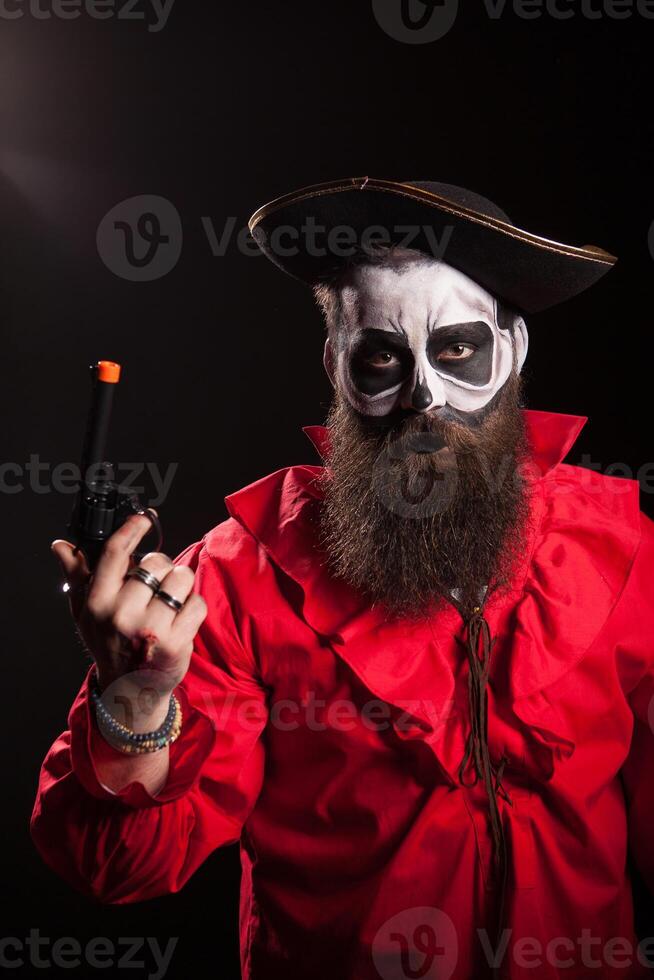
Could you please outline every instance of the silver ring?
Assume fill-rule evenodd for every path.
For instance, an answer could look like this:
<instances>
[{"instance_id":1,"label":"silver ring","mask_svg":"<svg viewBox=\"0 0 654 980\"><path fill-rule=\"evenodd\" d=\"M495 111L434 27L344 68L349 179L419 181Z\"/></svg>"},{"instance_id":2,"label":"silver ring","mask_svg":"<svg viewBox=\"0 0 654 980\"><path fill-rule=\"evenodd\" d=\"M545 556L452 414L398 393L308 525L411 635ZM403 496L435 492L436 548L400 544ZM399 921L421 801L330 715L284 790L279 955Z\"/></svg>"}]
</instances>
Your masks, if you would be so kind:
<instances>
[{"instance_id":1,"label":"silver ring","mask_svg":"<svg viewBox=\"0 0 654 980\"><path fill-rule=\"evenodd\" d=\"M142 566L137 566L129 571L126 576L126 579L133 578L138 580L150 588L155 595L161 587L161 581L155 576Z\"/></svg>"},{"instance_id":2,"label":"silver ring","mask_svg":"<svg viewBox=\"0 0 654 980\"><path fill-rule=\"evenodd\" d=\"M182 609L184 604L168 593L160 589L155 592L154 597L165 603L170 608L177 612L178 612Z\"/></svg>"}]
</instances>

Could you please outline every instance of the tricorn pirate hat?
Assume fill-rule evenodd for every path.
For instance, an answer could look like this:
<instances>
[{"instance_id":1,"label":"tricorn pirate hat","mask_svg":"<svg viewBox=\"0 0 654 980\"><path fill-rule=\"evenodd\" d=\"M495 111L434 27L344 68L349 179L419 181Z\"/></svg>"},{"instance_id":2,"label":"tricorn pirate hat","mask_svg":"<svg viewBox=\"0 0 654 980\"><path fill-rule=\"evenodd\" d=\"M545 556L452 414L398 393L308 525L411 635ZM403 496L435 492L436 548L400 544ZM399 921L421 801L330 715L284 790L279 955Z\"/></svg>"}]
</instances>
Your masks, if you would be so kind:
<instances>
[{"instance_id":1,"label":"tricorn pirate hat","mask_svg":"<svg viewBox=\"0 0 654 980\"><path fill-rule=\"evenodd\" d=\"M401 182L364 177L343 179L306 187L273 200L256 211L248 223L252 235L268 258L286 273L313 285L330 278L360 246L379 244L402 244L442 259L521 312L536 313L581 293L602 277L618 259L597 246L572 246L544 238L517 227L497 205L470 191L448 184L420 181Z\"/></svg>"}]
</instances>

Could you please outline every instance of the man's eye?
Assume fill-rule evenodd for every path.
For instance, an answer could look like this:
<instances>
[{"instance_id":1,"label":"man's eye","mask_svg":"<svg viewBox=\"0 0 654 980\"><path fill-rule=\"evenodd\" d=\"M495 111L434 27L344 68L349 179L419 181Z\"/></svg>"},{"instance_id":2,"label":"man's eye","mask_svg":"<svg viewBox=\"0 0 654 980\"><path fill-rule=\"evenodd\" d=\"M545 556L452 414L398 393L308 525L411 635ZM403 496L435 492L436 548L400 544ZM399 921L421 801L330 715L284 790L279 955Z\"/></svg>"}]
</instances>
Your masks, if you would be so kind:
<instances>
[{"instance_id":1,"label":"man's eye","mask_svg":"<svg viewBox=\"0 0 654 980\"><path fill-rule=\"evenodd\" d=\"M469 344L461 343L456 344L452 344L445 348L438 356L438 361L458 361L467 359L475 352L475 348Z\"/></svg>"},{"instance_id":2,"label":"man's eye","mask_svg":"<svg viewBox=\"0 0 654 980\"><path fill-rule=\"evenodd\" d=\"M369 366L376 368L383 368L397 365L398 360L395 354L390 351L379 351L372 354L366 358L366 361Z\"/></svg>"}]
</instances>

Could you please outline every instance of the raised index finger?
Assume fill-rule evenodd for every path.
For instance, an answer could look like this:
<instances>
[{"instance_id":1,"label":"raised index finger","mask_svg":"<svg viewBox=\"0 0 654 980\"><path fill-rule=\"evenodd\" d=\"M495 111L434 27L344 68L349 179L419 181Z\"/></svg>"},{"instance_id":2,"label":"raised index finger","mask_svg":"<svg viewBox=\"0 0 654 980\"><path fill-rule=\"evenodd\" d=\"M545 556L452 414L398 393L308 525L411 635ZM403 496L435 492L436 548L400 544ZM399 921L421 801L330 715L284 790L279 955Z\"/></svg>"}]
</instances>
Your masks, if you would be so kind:
<instances>
[{"instance_id":1,"label":"raised index finger","mask_svg":"<svg viewBox=\"0 0 654 980\"><path fill-rule=\"evenodd\" d=\"M152 525L150 519L145 515L133 515L107 540L95 571L87 602L89 608L96 616L112 610L116 594L122 585L129 566L130 556Z\"/></svg>"}]
</instances>

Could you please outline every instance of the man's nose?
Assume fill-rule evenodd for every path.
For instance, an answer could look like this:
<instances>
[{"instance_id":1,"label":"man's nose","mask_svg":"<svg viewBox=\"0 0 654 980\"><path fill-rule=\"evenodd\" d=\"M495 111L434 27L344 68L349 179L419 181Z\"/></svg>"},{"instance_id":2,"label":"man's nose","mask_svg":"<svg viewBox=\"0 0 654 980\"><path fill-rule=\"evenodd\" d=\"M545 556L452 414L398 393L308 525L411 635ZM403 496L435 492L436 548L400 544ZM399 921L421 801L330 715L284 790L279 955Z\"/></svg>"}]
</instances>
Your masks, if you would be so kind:
<instances>
[{"instance_id":1,"label":"man's nose","mask_svg":"<svg viewBox=\"0 0 654 980\"><path fill-rule=\"evenodd\" d=\"M413 387L411 402L411 407L417 411L425 411L432 405L433 398L426 382L420 381Z\"/></svg>"},{"instance_id":2,"label":"man's nose","mask_svg":"<svg viewBox=\"0 0 654 980\"><path fill-rule=\"evenodd\" d=\"M417 412L425 412L431 409L444 406L446 402L444 387L437 375L429 377L421 372L416 372L407 386L402 401L402 408L411 409Z\"/></svg>"}]
</instances>

